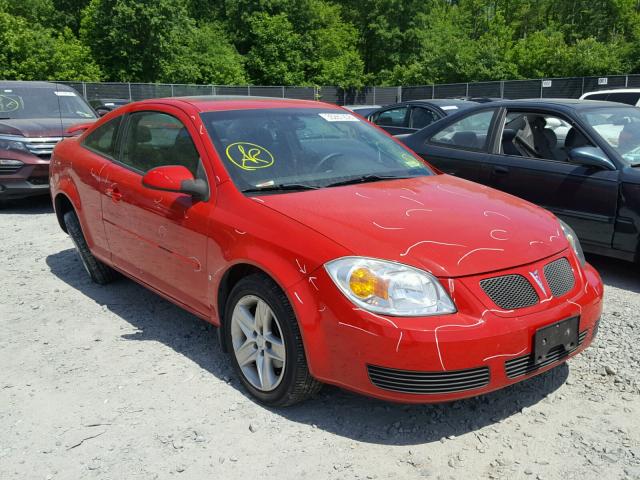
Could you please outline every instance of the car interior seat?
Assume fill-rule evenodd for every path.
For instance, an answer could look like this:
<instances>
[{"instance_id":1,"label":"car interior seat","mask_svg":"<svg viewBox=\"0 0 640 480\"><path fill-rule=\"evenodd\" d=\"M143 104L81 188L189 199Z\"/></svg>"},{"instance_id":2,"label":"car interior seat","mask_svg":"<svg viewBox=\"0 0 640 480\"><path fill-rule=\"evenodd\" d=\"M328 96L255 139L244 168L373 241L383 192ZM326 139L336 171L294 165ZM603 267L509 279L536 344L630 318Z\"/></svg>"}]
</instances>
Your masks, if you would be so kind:
<instances>
[{"instance_id":1,"label":"car interior seat","mask_svg":"<svg viewBox=\"0 0 640 480\"><path fill-rule=\"evenodd\" d=\"M461 131L457 132L453 135L451 140L454 145L470 148L479 148L477 135L475 132L467 131Z\"/></svg>"},{"instance_id":2,"label":"car interior seat","mask_svg":"<svg viewBox=\"0 0 640 480\"><path fill-rule=\"evenodd\" d=\"M200 158L193 142L186 128L182 127L176 137L175 142L170 152L170 158L166 159L173 164L183 165L190 170L194 177L197 175Z\"/></svg>"}]
</instances>

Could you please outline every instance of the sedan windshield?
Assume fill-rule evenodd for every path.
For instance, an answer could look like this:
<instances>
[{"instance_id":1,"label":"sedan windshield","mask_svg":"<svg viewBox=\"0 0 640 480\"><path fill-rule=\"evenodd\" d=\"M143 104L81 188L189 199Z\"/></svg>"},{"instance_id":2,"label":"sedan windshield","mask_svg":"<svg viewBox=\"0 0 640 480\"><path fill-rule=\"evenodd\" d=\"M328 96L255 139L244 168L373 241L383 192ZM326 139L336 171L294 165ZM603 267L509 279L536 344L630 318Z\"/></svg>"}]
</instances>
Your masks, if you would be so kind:
<instances>
[{"instance_id":1,"label":"sedan windshield","mask_svg":"<svg viewBox=\"0 0 640 480\"><path fill-rule=\"evenodd\" d=\"M0 119L37 119L48 118L83 119L96 119L95 114L85 101L73 91L56 89L54 85L50 87L35 87L31 86L13 87L0 87Z\"/></svg>"},{"instance_id":2,"label":"sedan windshield","mask_svg":"<svg viewBox=\"0 0 640 480\"><path fill-rule=\"evenodd\" d=\"M588 124L593 127L608 144L616 150L627 164L634 166L640 166L640 108L634 107L605 107L584 111L581 114Z\"/></svg>"},{"instance_id":3,"label":"sedan windshield","mask_svg":"<svg viewBox=\"0 0 640 480\"><path fill-rule=\"evenodd\" d=\"M207 112L200 115L231 177L238 188L248 194L302 190L429 175L434 174L421 160L383 133L350 113L335 110L281 108L277 109L242 110Z\"/></svg>"}]
</instances>

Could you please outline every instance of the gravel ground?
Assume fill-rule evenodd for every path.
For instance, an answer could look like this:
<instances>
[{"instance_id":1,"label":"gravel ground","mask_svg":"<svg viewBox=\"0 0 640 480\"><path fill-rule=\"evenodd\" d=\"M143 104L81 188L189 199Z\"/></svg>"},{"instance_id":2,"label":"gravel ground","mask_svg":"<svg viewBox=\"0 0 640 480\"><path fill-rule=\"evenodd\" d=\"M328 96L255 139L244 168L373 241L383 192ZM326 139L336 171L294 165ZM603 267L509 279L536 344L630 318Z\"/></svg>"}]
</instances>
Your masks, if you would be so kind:
<instances>
[{"instance_id":1,"label":"gravel ground","mask_svg":"<svg viewBox=\"0 0 640 480\"><path fill-rule=\"evenodd\" d=\"M5 282L0 301L0 479L62 479L265 478L268 474L283 479L503 478L508 479L640 479L640 267L596 256L589 259L601 272L607 287L605 311L598 338L591 349L564 365L534 379L479 398L440 405L407 406L380 402L327 386L316 399L283 411L263 408L249 399L233 376L230 363L219 348L213 328L131 281L121 280L104 288L91 283L75 253L69 238L59 229L47 199L13 202L0 211L0 276Z\"/></svg>"}]
</instances>

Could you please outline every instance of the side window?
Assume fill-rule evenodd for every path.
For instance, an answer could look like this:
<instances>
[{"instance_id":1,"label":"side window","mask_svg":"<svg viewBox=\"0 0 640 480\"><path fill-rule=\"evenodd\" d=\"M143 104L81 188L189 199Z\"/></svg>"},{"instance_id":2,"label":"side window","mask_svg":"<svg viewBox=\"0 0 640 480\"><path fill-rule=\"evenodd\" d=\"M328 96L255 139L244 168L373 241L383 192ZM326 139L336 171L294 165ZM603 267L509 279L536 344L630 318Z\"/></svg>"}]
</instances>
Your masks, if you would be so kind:
<instances>
[{"instance_id":1,"label":"side window","mask_svg":"<svg viewBox=\"0 0 640 480\"><path fill-rule=\"evenodd\" d=\"M469 115L455 122L437 133L428 140L429 142L454 147L476 150L484 150L486 145L491 121L496 109L491 109Z\"/></svg>"},{"instance_id":2,"label":"side window","mask_svg":"<svg viewBox=\"0 0 640 480\"><path fill-rule=\"evenodd\" d=\"M500 147L503 154L508 155L558 161L567 161L569 151L574 148L585 146L593 146L583 133L559 116L535 112L519 112L509 111L506 116Z\"/></svg>"},{"instance_id":3,"label":"side window","mask_svg":"<svg viewBox=\"0 0 640 480\"><path fill-rule=\"evenodd\" d=\"M121 162L143 173L155 167L166 165L183 165L191 171L194 177L198 176L199 156L194 144L185 126L176 118L167 114L156 112L137 112L130 115L126 130Z\"/></svg>"},{"instance_id":4,"label":"side window","mask_svg":"<svg viewBox=\"0 0 640 480\"><path fill-rule=\"evenodd\" d=\"M116 141L118 129L122 119L120 115L119 117L113 119L91 132L85 139L83 143L84 146L96 152L113 158L115 157Z\"/></svg>"},{"instance_id":5,"label":"side window","mask_svg":"<svg viewBox=\"0 0 640 480\"><path fill-rule=\"evenodd\" d=\"M408 127L408 107L400 107L396 108L387 110L380 112L373 116L373 123L382 126L404 127Z\"/></svg>"},{"instance_id":6,"label":"side window","mask_svg":"<svg viewBox=\"0 0 640 480\"><path fill-rule=\"evenodd\" d=\"M616 93L612 93L608 96L607 100L609 101L622 103L635 106L640 98L640 93L628 92L620 92Z\"/></svg>"},{"instance_id":7,"label":"side window","mask_svg":"<svg viewBox=\"0 0 640 480\"><path fill-rule=\"evenodd\" d=\"M607 93L602 93L598 94L592 94L585 97L586 100L599 100L603 101L608 99L607 98L609 94Z\"/></svg>"},{"instance_id":8,"label":"side window","mask_svg":"<svg viewBox=\"0 0 640 480\"><path fill-rule=\"evenodd\" d=\"M425 108L419 107L413 107L412 110L411 126L416 129L420 129L425 127L436 121L438 119L436 115L430 110Z\"/></svg>"}]
</instances>

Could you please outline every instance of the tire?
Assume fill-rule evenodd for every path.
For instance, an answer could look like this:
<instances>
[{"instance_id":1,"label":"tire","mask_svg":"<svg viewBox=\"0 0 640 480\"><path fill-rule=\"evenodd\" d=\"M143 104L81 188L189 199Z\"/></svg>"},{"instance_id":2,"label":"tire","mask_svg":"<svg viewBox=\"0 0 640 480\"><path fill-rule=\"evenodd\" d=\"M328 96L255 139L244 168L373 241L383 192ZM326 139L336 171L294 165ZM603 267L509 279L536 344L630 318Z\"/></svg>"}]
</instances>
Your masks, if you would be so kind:
<instances>
[{"instance_id":1,"label":"tire","mask_svg":"<svg viewBox=\"0 0 640 480\"><path fill-rule=\"evenodd\" d=\"M89 249L84 237L78 217L74 211L68 211L63 217L68 233L74 244L77 252L85 269L95 283L102 285L109 283L116 279L119 275L116 271L93 256Z\"/></svg>"},{"instance_id":2,"label":"tire","mask_svg":"<svg viewBox=\"0 0 640 480\"><path fill-rule=\"evenodd\" d=\"M322 388L322 384L313 378L309 371L299 326L293 310L286 296L274 281L264 274L252 274L239 281L231 291L226 305L224 322L225 338L234 368L248 392L261 403L273 407L285 407L304 401L317 393ZM251 314L254 321L254 331L249 328ZM244 366L240 365L240 359L245 359ZM244 323L239 321L240 317L248 320ZM264 325L271 325L265 331ZM258 373L259 367L263 374ZM269 368L272 373L268 375Z\"/></svg>"}]
</instances>

